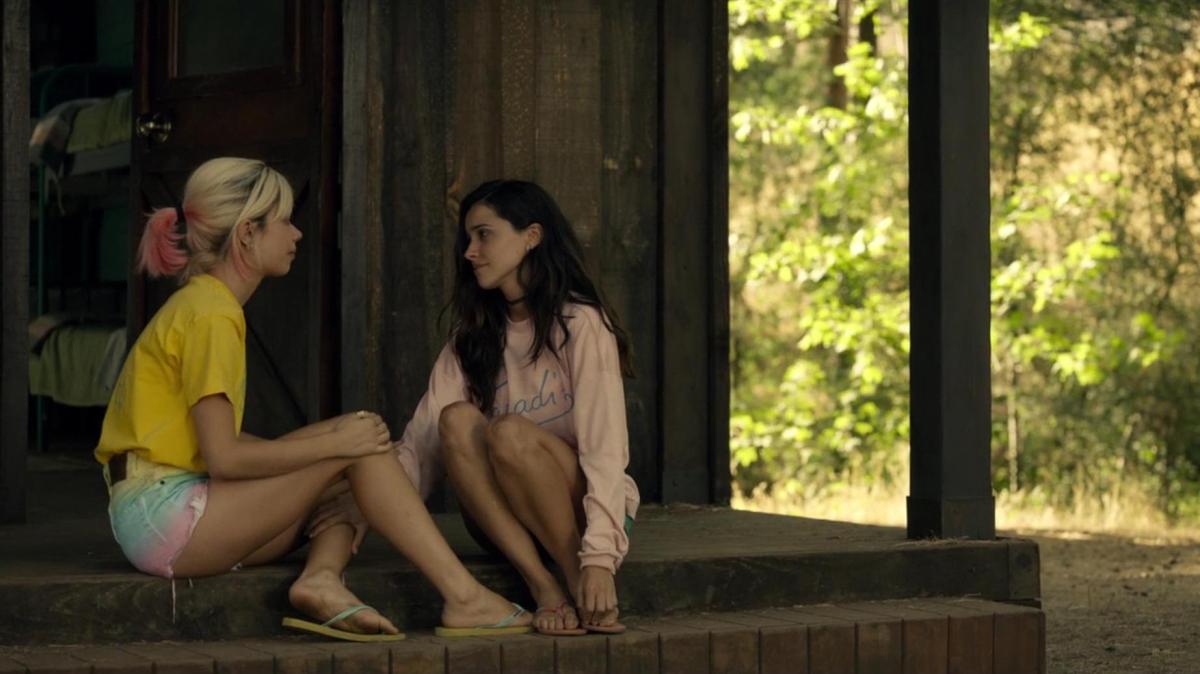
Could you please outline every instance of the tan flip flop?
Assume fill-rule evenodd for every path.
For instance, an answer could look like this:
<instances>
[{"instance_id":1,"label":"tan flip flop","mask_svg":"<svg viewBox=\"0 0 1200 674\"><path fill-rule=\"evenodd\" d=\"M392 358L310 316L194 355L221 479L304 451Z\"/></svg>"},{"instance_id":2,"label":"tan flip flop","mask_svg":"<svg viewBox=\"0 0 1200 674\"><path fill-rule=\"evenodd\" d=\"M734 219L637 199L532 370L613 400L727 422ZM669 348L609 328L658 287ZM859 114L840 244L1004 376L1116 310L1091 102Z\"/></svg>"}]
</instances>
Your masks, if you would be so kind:
<instances>
[{"instance_id":1,"label":"tan flip flop","mask_svg":"<svg viewBox=\"0 0 1200 674\"><path fill-rule=\"evenodd\" d=\"M365 634L336 628L331 626L346 619L363 610L371 608L367 605L362 604L349 607L323 623L319 623L297 618L283 618L282 625L286 628L293 630L340 640L359 642L386 642L403 640L407 637L404 633L392 634L381 633L377 634Z\"/></svg>"}]
</instances>

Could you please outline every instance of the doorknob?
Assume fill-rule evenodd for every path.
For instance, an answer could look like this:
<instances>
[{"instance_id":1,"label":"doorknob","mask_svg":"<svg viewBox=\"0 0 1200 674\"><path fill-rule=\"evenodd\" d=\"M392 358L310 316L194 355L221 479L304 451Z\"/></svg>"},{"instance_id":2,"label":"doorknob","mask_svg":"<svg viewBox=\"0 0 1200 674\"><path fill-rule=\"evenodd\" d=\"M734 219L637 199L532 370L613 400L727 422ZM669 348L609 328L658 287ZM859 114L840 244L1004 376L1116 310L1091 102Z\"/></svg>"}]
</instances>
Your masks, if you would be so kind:
<instances>
[{"instance_id":1,"label":"doorknob","mask_svg":"<svg viewBox=\"0 0 1200 674\"><path fill-rule=\"evenodd\" d=\"M136 128L138 135L154 142L161 143L165 142L168 138L172 128L172 124L169 116L164 113L155 112L139 115L137 119Z\"/></svg>"}]
</instances>

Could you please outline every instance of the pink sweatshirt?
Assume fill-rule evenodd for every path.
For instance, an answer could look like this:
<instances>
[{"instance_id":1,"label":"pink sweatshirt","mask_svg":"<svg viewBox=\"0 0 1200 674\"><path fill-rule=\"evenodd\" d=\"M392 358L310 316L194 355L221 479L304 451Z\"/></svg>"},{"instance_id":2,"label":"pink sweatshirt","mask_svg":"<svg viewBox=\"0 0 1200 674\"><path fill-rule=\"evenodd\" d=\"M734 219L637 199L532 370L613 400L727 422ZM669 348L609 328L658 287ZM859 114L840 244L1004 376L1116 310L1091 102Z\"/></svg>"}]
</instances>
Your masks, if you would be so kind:
<instances>
[{"instance_id":1,"label":"pink sweatshirt","mask_svg":"<svg viewBox=\"0 0 1200 674\"><path fill-rule=\"evenodd\" d=\"M635 482L625 473L629 458L624 392L616 340L604 324L597 308L569 303L563 308L571 338L560 351L561 362L546 347L535 363L528 362L534 333L532 320L509 322L501 372L498 377L494 406L487 418L510 414L522 415L576 448L587 486L583 502L587 525L582 537L581 566L598 566L616 573L630 546L623 527L625 516L635 517L640 498ZM435 363L426 392L396 447L398 458L423 498L427 498L444 473L437 422L443 409L450 404L469 399L467 383L451 344L446 344ZM555 324L550 334L554 344L561 343L561 332Z\"/></svg>"}]
</instances>

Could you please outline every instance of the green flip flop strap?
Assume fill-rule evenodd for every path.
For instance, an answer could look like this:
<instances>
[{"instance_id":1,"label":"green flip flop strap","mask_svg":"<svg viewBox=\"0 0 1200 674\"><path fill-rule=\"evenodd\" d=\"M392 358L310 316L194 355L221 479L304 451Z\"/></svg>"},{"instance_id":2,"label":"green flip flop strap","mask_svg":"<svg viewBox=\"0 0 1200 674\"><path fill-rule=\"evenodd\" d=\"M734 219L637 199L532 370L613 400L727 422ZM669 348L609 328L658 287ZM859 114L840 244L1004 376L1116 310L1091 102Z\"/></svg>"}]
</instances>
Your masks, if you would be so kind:
<instances>
[{"instance_id":1,"label":"green flip flop strap","mask_svg":"<svg viewBox=\"0 0 1200 674\"><path fill-rule=\"evenodd\" d=\"M371 607L365 604L352 606L342 611L322 624L323 627L330 627L334 624L352 616L357 613L370 608Z\"/></svg>"},{"instance_id":2,"label":"green flip flop strap","mask_svg":"<svg viewBox=\"0 0 1200 674\"><path fill-rule=\"evenodd\" d=\"M502 628L510 626L519 617L527 611L524 608L517 604L513 603L515 610L509 615L490 627L495 628Z\"/></svg>"}]
</instances>

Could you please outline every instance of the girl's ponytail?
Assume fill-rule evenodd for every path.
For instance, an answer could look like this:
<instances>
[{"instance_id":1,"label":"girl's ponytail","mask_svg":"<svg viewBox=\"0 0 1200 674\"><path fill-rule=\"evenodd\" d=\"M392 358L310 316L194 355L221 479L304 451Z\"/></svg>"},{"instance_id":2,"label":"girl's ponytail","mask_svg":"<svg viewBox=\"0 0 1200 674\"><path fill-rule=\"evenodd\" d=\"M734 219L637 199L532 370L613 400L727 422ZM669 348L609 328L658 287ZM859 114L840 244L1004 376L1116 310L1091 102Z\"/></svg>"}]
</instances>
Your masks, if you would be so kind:
<instances>
[{"instance_id":1,"label":"girl's ponytail","mask_svg":"<svg viewBox=\"0 0 1200 674\"><path fill-rule=\"evenodd\" d=\"M188 263L188 253L179 245L184 233L178 231L179 215L177 209L168 207L155 210L149 217L140 242L137 255L137 271L144 271L153 277L176 276Z\"/></svg>"}]
</instances>

